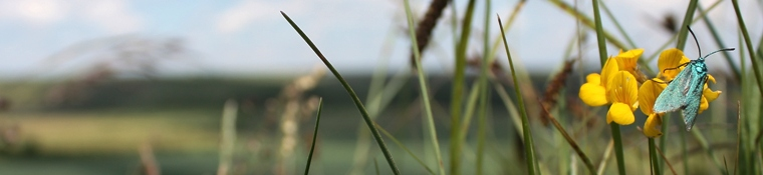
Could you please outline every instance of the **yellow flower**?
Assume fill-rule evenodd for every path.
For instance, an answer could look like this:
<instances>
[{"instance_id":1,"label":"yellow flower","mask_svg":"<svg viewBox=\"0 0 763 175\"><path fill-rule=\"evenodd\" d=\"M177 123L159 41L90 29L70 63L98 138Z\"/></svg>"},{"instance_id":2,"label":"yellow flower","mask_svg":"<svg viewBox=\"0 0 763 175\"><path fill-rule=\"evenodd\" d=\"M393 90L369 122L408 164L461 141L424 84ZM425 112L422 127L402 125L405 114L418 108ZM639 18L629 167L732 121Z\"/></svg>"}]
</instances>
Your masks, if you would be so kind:
<instances>
[{"instance_id":1,"label":"yellow flower","mask_svg":"<svg viewBox=\"0 0 763 175\"><path fill-rule=\"evenodd\" d=\"M686 57L684 55L682 51L675 48L671 48L666 50L661 53L658 59L658 70L660 70L658 77L662 77L666 81L670 81L677 76L684 67L678 67L691 61Z\"/></svg>"},{"instance_id":2,"label":"yellow flower","mask_svg":"<svg viewBox=\"0 0 763 175\"><path fill-rule=\"evenodd\" d=\"M627 71L619 71L610 77L607 87L607 92L608 98L612 103L607 115L607 123L615 122L621 125L627 125L631 124L636 120L633 113L638 107L638 83L635 77Z\"/></svg>"},{"instance_id":3,"label":"yellow flower","mask_svg":"<svg viewBox=\"0 0 763 175\"><path fill-rule=\"evenodd\" d=\"M621 53L614 57L617 59L617 60L620 70L628 71L628 72L637 77L642 76L640 77L645 77L638 69L637 64L639 57L643 54L644 50L645 49L632 49L634 50L629 50L625 52L620 51L620 52Z\"/></svg>"},{"instance_id":4,"label":"yellow flower","mask_svg":"<svg viewBox=\"0 0 763 175\"><path fill-rule=\"evenodd\" d=\"M606 87L609 79L615 72L619 71L618 63L615 59L609 58L605 63L600 75L596 73L589 74L586 78L586 83L582 85L579 92L579 96L583 102L590 106L602 106L606 104L610 103L610 99L608 99Z\"/></svg>"},{"instance_id":5,"label":"yellow flower","mask_svg":"<svg viewBox=\"0 0 763 175\"><path fill-rule=\"evenodd\" d=\"M667 84L659 79L655 78L650 81L645 81L641 86L638 93L639 105L641 110L644 114L648 116L647 120L644 125L644 129L643 131L646 136L652 138L658 137L662 135L661 131L659 130L661 123L661 118L662 114L658 114L653 112L653 107L656 99L662 91L666 88Z\"/></svg>"},{"instance_id":6,"label":"yellow flower","mask_svg":"<svg viewBox=\"0 0 763 175\"><path fill-rule=\"evenodd\" d=\"M633 112L638 106L638 81L634 75L642 75L637 69L637 62L644 49L636 49L625 52L622 52L616 56L611 57L607 60L602 68L601 74L593 73L586 76L586 83L581 86L579 96L583 102L590 106L601 106L612 103L607 114L607 123L615 122L621 125L628 125L633 123L635 119Z\"/></svg>"},{"instance_id":7,"label":"yellow flower","mask_svg":"<svg viewBox=\"0 0 763 175\"><path fill-rule=\"evenodd\" d=\"M662 132L660 131L660 127L662 123L662 115L660 114L650 114L647 119L644 125L643 132L646 136L650 138L654 138L658 137L662 135Z\"/></svg>"}]
</instances>

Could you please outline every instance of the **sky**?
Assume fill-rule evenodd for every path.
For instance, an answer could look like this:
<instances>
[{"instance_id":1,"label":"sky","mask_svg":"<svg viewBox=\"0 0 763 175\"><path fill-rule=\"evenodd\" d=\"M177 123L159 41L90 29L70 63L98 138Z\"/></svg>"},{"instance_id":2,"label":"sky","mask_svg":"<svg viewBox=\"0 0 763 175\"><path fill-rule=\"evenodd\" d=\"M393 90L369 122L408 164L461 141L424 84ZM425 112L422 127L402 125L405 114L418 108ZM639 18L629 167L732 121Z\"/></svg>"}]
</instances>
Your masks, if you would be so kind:
<instances>
[{"instance_id":1,"label":"sky","mask_svg":"<svg viewBox=\"0 0 763 175\"><path fill-rule=\"evenodd\" d=\"M140 72L143 65L135 62L149 62L153 67L153 73L162 76L291 76L309 73L321 62L278 12L286 12L307 34L341 73L356 74L369 74L381 65L389 65L393 70L407 68L409 49L402 0L245 0L241 1L167 0L163 1L143 0L2 0L0 4L0 55L0 79L78 76L98 66L109 66L124 72ZM575 20L560 9L545 1L529 1L523 9L508 34L509 45L515 58L532 71L550 71L558 68L562 62L567 45L575 35ZM642 1L610 1L604 1L631 36L638 47L646 49L645 54L654 53L671 36L659 27L659 21L665 14L674 14L680 20L689 1L646 0ZM450 25L451 11L446 11L434 33L434 42L424 55L425 69L430 72L448 73L452 70L453 54L451 50L453 43ZM731 2L725 2L709 14L727 45L738 48L737 25ZM753 39L761 36L760 3L745 0L741 7ZM475 17L472 45L468 50L469 56L482 54L483 13L478 13ZM693 24L705 54L718 49L703 23ZM592 67L598 63L595 42L592 38L582 45L584 65ZM490 12L506 18L516 1L495 1ZM126 59L113 52L115 47L130 51L149 51L154 54L149 57L136 56ZM429 0L410 0L415 14L423 14ZM712 70L716 63L722 72L726 64L721 58L708 60ZM462 15L467 0L455 0L458 15ZM686 49L688 58L697 58L695 45L689 44ZM590 14L591 1L579 1L579 8ZM159 51L167 46L176 46L181 52L168 54ZM603 27L615 33L616 27L606 18ZM494 37L500 35L495 22L489 32ZM701 5L706 8L714 1L700 0ZM477 3L477 12L484 12L484 4ZM616 49L610 46L609 53L617 53Z\"/></svg>"}]
</instances>

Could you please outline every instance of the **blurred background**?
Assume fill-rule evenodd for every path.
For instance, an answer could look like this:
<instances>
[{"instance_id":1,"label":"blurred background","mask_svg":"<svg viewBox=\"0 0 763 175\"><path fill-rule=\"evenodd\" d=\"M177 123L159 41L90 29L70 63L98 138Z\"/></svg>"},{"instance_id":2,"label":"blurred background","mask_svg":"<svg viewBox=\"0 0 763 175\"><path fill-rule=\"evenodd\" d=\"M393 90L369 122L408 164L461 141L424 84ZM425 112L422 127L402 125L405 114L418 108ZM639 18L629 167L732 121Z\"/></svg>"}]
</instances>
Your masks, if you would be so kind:
<instances>
[{"instance_id":1,"label":"blurred background","mask_svg":"<svg viewBox=\"0 0 763 175\"><path fill-rule=\"evenodd\" d=\"M358 138L366 129L357 110L341 86L281 15L279 11L286 12L310 37L363 99L370 102L374 74L388 80L410 71L410 46L402 1L386 0L351 1L347 0L152 1L147 0L2 0L0 4L0 147L0 174L205 174L218 174L225 130L224 109L235 118L232 154L229 162L231 174L301 174L312 136L318 99L323 97L324 109L314 166L315 174L371 173L376 160L380 167L386 167L373 144ZM575 87L579 87L583 75L599 70L595 37L589 29L580 30L576 20L556 5L543 1L528 1L507 34L514 59L528 72L539 92L552 74L563 66L570 41L581 35L579 61L575 68ZM659 48L675 34L688 1L645 0L641 1L604 1L646 55L660 52ZM430 81L436 124L444 136L448 134L449 120L447 106L453 69L453 19L461 20L467 1L454 0L455 19L451 10L445 10L422 60ZM377 122L417 152L432 160L431 153L427 153L418 95L418 86L415 77L403 80L396 95L382 98L389 106L378 111ZM721 38L738 48L737 25L731 3L722 3L707 15L715 22ZM498 94L493 93L490 108L494 130L511 130L516 125L510 122ZM748 18L748 28L755 39L761 36L760 1L743 1L741 8ZM702 23L693 24L698 38L705 54L718 48ZM399 148L390 146L400 161L402 172L426 172ZM710 73L722 80L732 74L722 58L708 58ZM504 17L511 13L518 1L494 1L491 11ZM519 139L515 133L494 132L494 142L515 146ZM426 11L429 1L411 0L413 13L420 17ZM591 1L564 1L590 16ZM484 30L481 23L475 22L471 42L481 43ZM481 44L471 44L466 53L471 57L482 57ZM495 159L512 159L522 151L504 150ZM686 48L687 57L697 58L695 45L691 42ZM476 66L468 68L467 77L471 81L480 70ZM495 64L505 71L507 59L499 58ZM497 161L486 165L505 173ZM702 0L699 5L706 8L716 1ZM566 95L575 100L577 90L568 90ZM614 29L615 25L605 19L604 28ZM372 144L370 151L359 148L359 144ZM485 19L483 13L475 13L475 19ZM509 79L499 77L498 81L509 85ZM490 36L500 35L496 29L490 29ZM609 53L617 53L616 49L610 48ZM656 69L656 60L649 63Z\"/></svg>"}]
</instances>

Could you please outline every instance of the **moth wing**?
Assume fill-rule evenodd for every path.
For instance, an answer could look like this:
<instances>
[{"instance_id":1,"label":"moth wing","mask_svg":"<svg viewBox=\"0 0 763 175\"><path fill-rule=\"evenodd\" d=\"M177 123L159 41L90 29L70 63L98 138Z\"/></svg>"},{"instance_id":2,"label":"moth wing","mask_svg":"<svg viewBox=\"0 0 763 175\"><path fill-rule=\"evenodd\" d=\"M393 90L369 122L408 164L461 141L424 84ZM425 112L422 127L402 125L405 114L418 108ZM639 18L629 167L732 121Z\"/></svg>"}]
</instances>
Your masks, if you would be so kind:
<instances>
[{"instance_id":1,"label":"moth wing","mask_svg":"<svg viewBox=\"0 0 763 175\"><path fill-rule=\"evenodd\" d=\"M699 112L699 108L701 103L702 93L704 89L704 85L707 80L707 72L696 72L692 74L691 84L688 86L688 90L686 94L686 104L682 112L686 126L687 131L691 130L695 122L696 117Z\"/></svg>"},{"instance_id":2,"label":"moth wing","mask_svg":"<svg viewBox=\"0 0 763 175\"><path fill-rule=\"evenodd\" d=\"M668 85L660 94L656 100L653 109L654 112L659 113L669 112L677 110L687 105L686 101L687 93L694 78L693 71L693 64L688 64Z\"/></svg>"},{"instance_id":3,"label":"moth wing","mask_svg":"<svg viewBox=\"0 0 763 175\"><path fill-rule=\"evenodd\" d=\"M689 96L690 99L688 99L687 104L683 110L682 111L684 122L686 126L686 130L689 131L691 130L695 122L695 121L697 114L698 116L701 99L701 90L699 90L697 96Z\"/></svg>"}]
</instances>

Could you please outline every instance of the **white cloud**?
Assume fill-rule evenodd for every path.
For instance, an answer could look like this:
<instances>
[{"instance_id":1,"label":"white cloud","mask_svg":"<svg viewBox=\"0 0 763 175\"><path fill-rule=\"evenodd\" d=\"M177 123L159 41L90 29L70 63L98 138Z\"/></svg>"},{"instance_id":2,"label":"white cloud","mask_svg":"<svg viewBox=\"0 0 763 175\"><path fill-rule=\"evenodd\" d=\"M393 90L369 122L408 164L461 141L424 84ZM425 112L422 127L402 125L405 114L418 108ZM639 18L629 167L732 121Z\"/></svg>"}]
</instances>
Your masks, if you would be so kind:
<instances>
[{"instance_id":1,"label":"white cloud","mask_svg":"<svg viewBox=\"0 0 763 175\"><path fill-rule=\"evenodd\" d=\"M311 6L313 1L290 0L285 2L278 1L246 0L234 5L220 13L217 17L216 28L219 33L234 33L255 22L280 18L279 10L290 12L290 14L300 14L305 6Z\"/></svg>"},{"instance_id":2,"label":"white cloud","mask_svg":"<svg viewBox=\"0 0 763 175\"><path fill-rule=\"evenodd\" d=\"M128 2L123 0L99 0L97 1L88 1L80 4L83 9L80 16L88 21L96 23L101 27L113 33L118 33L133 32L143 27L143 21L141 16L130 10Z\"/></svg>"},{"instance_id":3,"label":"white cloud","mask_svg":"<svg viewBox=\"0 0 763 175\"><path fill-rule=\"evenodd\" d=\"M57 22L63 19L68 12L68 8L65 3L57 0L28 0L24 1L4 1L0 2L0 19L8 19L24 21L34 25L45 25Z\"/></svg>"},{"instance_id":4,"label":"white cloud","mask_svg":"<svg viewBox=\"0 0 763 175\"><path fill-rule=\"evenodd\" d=\"M99 0L95 1L81 0L2 0L0 3L0 20L18 21L35 26L41 26L45 27L57 23L75 21L83 21L87 23L92 23L106 31L113 34L119 33L132 32L143 28L143 19L135 12L130 9L129 1L123 0Z\"/></svg>"},{"instance_id":5,"label":"white cloud","mask_svg":"<svg viewBox=\"0 0 763 175\"><path fill-rule=\"evenodd\" d=\"M261 17L265 15L266 11L268 5L264 3L255 1L244 1L225 11L219 15L217 23L217 30L223 33L231 33L235 32L239 30L256 19Z\"/></svg>"}]
</instances>

